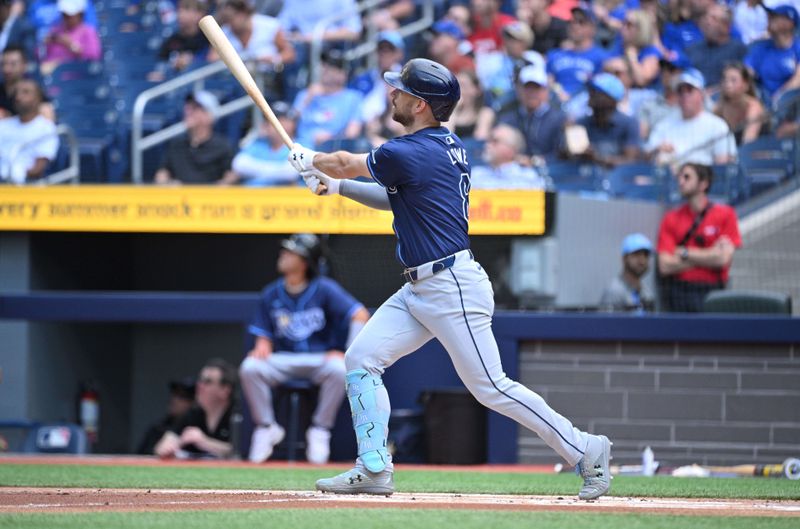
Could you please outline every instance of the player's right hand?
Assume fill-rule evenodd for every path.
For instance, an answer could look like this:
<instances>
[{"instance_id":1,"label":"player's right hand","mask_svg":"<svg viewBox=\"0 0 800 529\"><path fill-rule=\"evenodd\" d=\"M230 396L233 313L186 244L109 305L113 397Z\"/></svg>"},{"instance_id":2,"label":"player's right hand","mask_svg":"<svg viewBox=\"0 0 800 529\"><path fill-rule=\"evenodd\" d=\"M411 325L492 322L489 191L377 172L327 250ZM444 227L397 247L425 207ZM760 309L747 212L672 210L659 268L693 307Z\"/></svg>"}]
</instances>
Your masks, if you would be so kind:
<instances>
[{"instance_id":1,"label":"player's right hand","mask_svg":"<svg viewBox=\"0 0 800 529\"><path fill-rule=\"evenodd\" d=\"M312 169L300 173L307 187L316 195L331 195L338 194L339 192L341 181L333 178L322 172L316 169Z\"/></svg>"},{"instance_id":2,"label":"player's right hand","mask_svg":"<svg viewBox=\"0 0 800 529\"><path fill-rule=\"evenodd\" d=\"M314 168L313 163L313 159L317 152L304 147L300 143L295 143L288 156L288 160L293 167L300 173Z\"/></svg>"}]
</instances>

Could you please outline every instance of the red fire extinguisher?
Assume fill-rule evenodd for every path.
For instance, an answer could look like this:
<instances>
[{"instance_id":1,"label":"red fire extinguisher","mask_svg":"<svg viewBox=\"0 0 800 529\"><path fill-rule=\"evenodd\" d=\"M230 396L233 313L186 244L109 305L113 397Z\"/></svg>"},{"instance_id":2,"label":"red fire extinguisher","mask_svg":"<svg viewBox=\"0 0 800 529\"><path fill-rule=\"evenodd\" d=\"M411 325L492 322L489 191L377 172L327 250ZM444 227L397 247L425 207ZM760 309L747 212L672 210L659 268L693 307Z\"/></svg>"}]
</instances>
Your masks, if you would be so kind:
<instances>
[{"instance_id":1,"label":"red fire extinguisher","mask_svg":"<svg viewBox=\"0 0 800 529\"><path fill-rule=\"evenodd\" d=\"M100 410L99 395L93 385L89 384L84 384L80 393L79 402L79 420L87 435L89 442L93 444L97 442L99 433L99 426Z\"/></svg>"}]
</instances>

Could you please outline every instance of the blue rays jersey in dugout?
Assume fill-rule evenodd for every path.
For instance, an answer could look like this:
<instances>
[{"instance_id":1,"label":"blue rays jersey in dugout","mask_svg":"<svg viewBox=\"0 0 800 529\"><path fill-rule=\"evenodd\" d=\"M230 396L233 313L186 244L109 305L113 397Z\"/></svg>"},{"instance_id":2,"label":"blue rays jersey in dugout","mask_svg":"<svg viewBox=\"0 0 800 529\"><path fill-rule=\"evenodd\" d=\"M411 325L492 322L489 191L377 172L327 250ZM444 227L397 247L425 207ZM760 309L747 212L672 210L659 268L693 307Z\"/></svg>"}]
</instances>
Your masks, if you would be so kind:
<instances>
[{"instance_id":1,"label":"blue rays jersey in dugout","mask_svg":"<svg viewBox=\"0 0 800 529\"><path fill-rule=\"evenodd\" d=\"M262 290L261 298L252 323L248 329L251 334L272 340L273 352L325 352L332 349L344 350L350 321L354 313L364 306L332 279L325 277L318 277L311 280L303 292L294 296L287 292L283 278L273 281Z\"/></svg>"},{"instance_id":2,"label":"blue rays jersey in dugout","mask_svg":"<svg viewBox=\"0 0 800 529\"><path fill-rule=\"evenodd\" d=\"M415 267L428 262L443 258L469 248L468 225L470 179L470 168L464 146L460 139L444 127L430 127L391 140L367 154L367 165L373 179L387 190L390 203L394 215L393 228L397 237L397 258L406 267Z\"/></svg>"}]
</instances>

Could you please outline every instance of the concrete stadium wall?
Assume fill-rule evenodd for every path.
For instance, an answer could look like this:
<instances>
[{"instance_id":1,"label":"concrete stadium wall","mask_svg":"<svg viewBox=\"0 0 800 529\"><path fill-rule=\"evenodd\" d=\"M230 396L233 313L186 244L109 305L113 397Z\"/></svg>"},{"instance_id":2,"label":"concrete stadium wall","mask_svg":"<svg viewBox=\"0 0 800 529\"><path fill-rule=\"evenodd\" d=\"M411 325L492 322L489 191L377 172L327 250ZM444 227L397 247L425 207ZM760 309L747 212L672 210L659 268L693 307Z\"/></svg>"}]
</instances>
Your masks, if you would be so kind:
<instances>
[{"instance_id":1,"label":"concrete stadium wall","mask_svg":"<svg viewBox=\"0 0 800 529\"><path fill-rule=\"evenodd\" d=\"M649 445L662 464L675 465L691 464L730 465L744 462L777 463L788 457L796 457L800 440L800 355L798 344L708 344L661 342L644 343L616 342L583 343L577 342L525 342L520 349L520 380L541 394L553 407L574 420L576 425L591 432L607 434L614 442L615 463L625 464L640 462L642 450ZM519 462L555 463L553 452L530 432L521 429L519 437Z\"/></svg>"}]
</instances>

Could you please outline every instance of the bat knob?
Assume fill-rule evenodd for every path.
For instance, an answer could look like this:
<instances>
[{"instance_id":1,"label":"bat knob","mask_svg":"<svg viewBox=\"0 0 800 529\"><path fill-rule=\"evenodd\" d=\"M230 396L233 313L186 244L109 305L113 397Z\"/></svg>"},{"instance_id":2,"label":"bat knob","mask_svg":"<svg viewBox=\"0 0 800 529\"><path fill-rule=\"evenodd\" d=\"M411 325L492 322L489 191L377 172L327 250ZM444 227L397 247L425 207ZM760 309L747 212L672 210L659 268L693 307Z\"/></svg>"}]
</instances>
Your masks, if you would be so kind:
<instances>
[{"instance_id":1,"label":"bat knob","mask_svg":"<svg viewBox=\"0 0 800 529\"><path fill-rule=\"evenodd\" d=\"M784 473L787 478L791 480L800 480L800 460L795 458L789 458L784 461L783 465L784 469Z\"/></svg>"}]
</instances>

